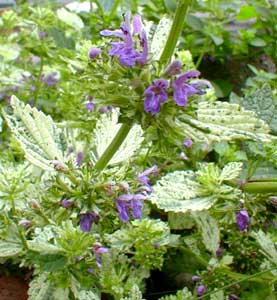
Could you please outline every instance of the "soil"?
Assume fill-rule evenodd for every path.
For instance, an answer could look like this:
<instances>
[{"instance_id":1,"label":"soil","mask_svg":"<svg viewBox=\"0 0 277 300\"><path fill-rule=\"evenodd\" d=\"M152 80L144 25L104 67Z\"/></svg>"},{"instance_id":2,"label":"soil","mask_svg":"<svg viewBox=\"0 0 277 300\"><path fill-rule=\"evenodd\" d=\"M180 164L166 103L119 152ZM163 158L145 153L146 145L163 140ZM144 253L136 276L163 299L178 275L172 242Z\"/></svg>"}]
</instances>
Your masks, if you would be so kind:
<instances>
[{"instance_id":1,"label":"soil","mask_svg":"<svg viewBox=\"0 0 277 300\"><path fill-rule=\"evenodd\" d=\"M27 292L28 290L28 285L23 279L19 277L7 276L0 276L0 300L27 300L28 298Z\"/></svg>"}]
</instances>

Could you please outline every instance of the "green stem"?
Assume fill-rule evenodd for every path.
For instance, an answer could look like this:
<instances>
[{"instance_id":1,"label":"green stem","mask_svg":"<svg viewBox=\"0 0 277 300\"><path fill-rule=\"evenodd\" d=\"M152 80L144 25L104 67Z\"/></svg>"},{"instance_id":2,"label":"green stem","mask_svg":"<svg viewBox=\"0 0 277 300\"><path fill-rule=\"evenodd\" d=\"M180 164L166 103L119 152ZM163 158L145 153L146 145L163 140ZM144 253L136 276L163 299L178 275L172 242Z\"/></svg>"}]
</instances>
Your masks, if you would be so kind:
<instances>
[{"instance_id":1,"label":"green stem","mask_svg":"<svg viewBox=\"0 0 277 300\"><path fill-rule=\"evenodd\" d=\"M245 276L245 278L241 279L238 280L220 288L213 291L205 294L206 295L201 296L201 299L207 298L209 296L221 290L225 290L234 286L244 281L248 281L265 273L267 273L273 270L277 269L276 267L275 267L268 269L254 274L249 276ZM193 300L199 300L199 297L194 297Z\"/></svg>"},{"instance_id":2,"label":"green stem","mask_svg":"<svg viewBox=\"0 0 277 300\"><path fill-rule=\"evenodd\" d=\"M36 82L35 88L36 88L34 97L34 101L33 106L35 107L39 93L41 85L41 78L43 70L44 60L42 56L40 58L40 67L38 76Z\"/></svg>"},{"instance_id":3,"label":"green stem","mask_svg":"<svg viewBox=\"0 0 277 300\"><path fill-rule=\"evenodd\" d=\"M122 0L116 0L108 17L108 20L111 20L113 18L117 8L121 1Z\"/></svg>"},{"instance_id":4,"label":"green stem","mask_svg":"<svg viewBox=\"0 0 277 300\"><path fill-rule=\"evenodd\" d=\"M245 192L250 193L255 193L253 194L260 193L270 193L277 192L277 182L275 181L268 181L260 182L256 181L258 182L248 182L242 185L241 189Z\"/></svg>"},{"instance_id":5,"label":"green stem","mask_svg":"<svg viewBox=\"0 0 277 300\"><path fill-rule=\"evenodd\" d=\"M29 249L27 241L25 236L24 233L23 233L21 228L18 228L19 236L23 245L23 247L27 250Z\"/></svg>"},{"instance_id":6,"label":"green stem","mask_svg":"<svg viewBox=\"0 0 277 300\"><path fill-rule=\"evenodd\" d=\"M95 165L95 169L97 169L99 171L103 170L108 163L119 148L127 136L132 126L124 123L124 124L121 125L121 127L117 133L113 140L96 163Z\"/></svg>"},{"instance_id":7,"label":"green stem","mask_svg":"<svg viewBox=\"0 0 277 300\"><path fill-rule=\"evenodd\" d=\"M165 63L163 64L168 64L174 52L179 37L181 33L183 28L183 24L188 10L193 0L179 0L176 10L172 26L164 49L160 58L160 62Z\"/></svg>"},{"instance_id":8,"label":"green stem","mask_svg":"<svg viewBox=\"0 0 277 300\"><path fill-rule=\"evenodd\" d=\"M204 44L204 45L200 54L196 63L195 62L195 67L197 70L199 66L203 58L203 57L207 50L209 43L210 40L207 37Z\"/></svg>"}]
</instances>

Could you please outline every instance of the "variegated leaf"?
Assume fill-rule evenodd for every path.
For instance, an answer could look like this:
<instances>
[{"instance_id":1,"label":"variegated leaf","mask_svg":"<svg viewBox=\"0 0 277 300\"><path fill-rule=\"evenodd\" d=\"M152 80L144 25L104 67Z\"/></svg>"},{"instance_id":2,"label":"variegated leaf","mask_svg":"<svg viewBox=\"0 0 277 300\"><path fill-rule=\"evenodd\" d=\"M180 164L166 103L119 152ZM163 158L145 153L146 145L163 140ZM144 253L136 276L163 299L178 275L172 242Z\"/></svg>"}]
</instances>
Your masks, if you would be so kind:
<instances>
[{"instance_id":1,"label":"variegated leaf","mask_svg":"<svg viewBox=\"0 0 277 300\"><path fill-rule=\"evenodd\" d=\"M25 105L13 95L11 101L11 106L13 109L13 114L4 113L4 115L9 127L21 146L25 154L26 159L43 170L50 171L54 170L52 161L59 161L62 165L64 158L63 160L62 142L61 133L56 126L50 116L46 116L43 112L39 111L35 108L31 108L29 104Z\"/></svg>"},{"instance_id":2,"label":"variegated leaf","mask_svg":"<svg viewBox=\"0 0 277 300\"><path fill-rule=\"evenodd\" d=\"M178 212L197 211L208 209L212 206L216 199L215 195L206 195L202 188L201 184L195 181L195 174L190 171L176 171L168 174L159 180L153 188L153 193L151 194L150 201L158 206L157 207L166 211Z\"/></svg>"},{"instance_id":3,"label":"variegated leaf","mask_svg":"<svg viewBox=\"0 0 277 300\"><path fill-rule=\"evenodd\" d=\"M220 233L218 225L215 219L210 216L208 212L204 211L200 211L202 212L193 212L192 214L202 234L202 237L203 243L207 249L215 255L216 251L219 247L220 241Z\"/></svg>"},{"instance_id":4,"label":"variegated leaf","mask_svg":"<svg viewBox=\"0 0 277 300\"><path fill-rule=\"evenodd\" d=\"M169 34L172 22L170 19L163 17L160 21L156 29L151 42L150 47L150 51L153 60L159 60L163 50Z\"/></svg>"},{"instance_id":5,"label":"variegated leaf","mask_svg":"<svg viewBox=\"0 0 277 300\"><path fill-rule=\"evenodd\" d=\"M28 296L29 294L28 300L53 300L53 294L54 288L52 284L50 282L48 278L49 274L47 273L43 273L31 280L30 286L28 292Z\"/></svg>"},{"instance_id":6,"label":"variegated leaf","mask_svg":"<svg viewBox=\"0 0 277 300\"><path fill-rule=\"evenodd\" d=\"M269 135L270 128L264 121L257 118L255 112L245 110L238 105L225 102L221 102L201 102L198 107L197 114L197 120L186 116L181 117L178 124L186 134L186 136L190 137L193 141L209 143L223 141L228 141L236 139L251 140L258 140L266 142L271 140L275 137Z\"/></svg>"},{"instance_id":7,"label":"variegated leaf","mask_svg":"<svg viewBox=\"0 0 277 300\"><path fill-rule=\"evenodd\" d=\"M0 254L0 258L7 258L9 257L18 256L23 249L21 244L20 244L16 242L0 240L0 250L1 248Z\"/></svg>"},{"instance_id":8,"label":"variegated leaf","mask_svg":"<svg viewBox=\"0 0 277 300\"><path fill-rule=\"evenodd\" d=\"M92 153L92 159L94 163L99 159L113 139L117 133L121 126L118 122L119 111L115 110L109 114L103 114L100 120L97 122L96 127L94 134L94 139L93 143L96 150ZM109 163L110 165L118 163L130 159L135 152L139 149L141 144L143 140L143 131L140 125L134 125L130 131L127 137L122 144Z\"/></svg>"}]
</instances>

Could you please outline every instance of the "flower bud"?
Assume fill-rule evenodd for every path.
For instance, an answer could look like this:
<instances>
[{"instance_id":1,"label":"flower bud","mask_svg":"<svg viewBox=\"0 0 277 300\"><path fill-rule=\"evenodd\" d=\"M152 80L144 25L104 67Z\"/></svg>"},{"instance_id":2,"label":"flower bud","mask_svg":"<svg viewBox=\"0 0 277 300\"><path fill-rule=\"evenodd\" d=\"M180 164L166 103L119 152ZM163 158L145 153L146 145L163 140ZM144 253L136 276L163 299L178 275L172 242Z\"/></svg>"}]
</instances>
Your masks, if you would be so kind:
<instances>
[{"instance_id":1,"label":"flower bud","mask_svg":"<svg viewBox=\"0 0 277 300\"><path fill-rule=\"evenodd\" d=\"M94 47L90 49L88 53L88 57L91 59L93 59L97 57L99 54L100 56L101 50L102 49Z\"/></svg>"},{"instance_id":2,"label":"flower bud","mask_svg":"<svg viewBox=\"0 0 277 300\"><path fill-rule=\"evenodd\" d=\"M206 292L206 287L203 285L199 285L197 288L196 292L197 296L201 296L205 294Z\"/></svg>"}]
</instances>

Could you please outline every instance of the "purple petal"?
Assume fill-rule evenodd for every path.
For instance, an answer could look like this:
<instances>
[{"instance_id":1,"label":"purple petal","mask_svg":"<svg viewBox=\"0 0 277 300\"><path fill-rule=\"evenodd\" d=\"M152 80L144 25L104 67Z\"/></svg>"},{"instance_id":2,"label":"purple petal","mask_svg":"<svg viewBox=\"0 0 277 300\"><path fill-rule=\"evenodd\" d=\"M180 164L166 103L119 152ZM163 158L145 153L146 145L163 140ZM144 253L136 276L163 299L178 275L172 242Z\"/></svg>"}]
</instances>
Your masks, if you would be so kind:
<instances>
[{"instance_id":1,"label":"purple petal","mask_svg":"<svg viewBox=\"0 0 277 300\"><path fill-rule=\"evenodd\" d=\"M83 154L80 150L77 154L77 165L79 168L82 164L83 158Z\"/></svg>"},{"instance_id":2,"label":"purple petal","mask_svg":"<svg viewBox=\"0 0 277 300\"><path fill-rule=\"evenodd\" d=\"M135 14L133 17L133 32L137 34L140 34L142 30L143 26L142 22L141 17L139 14Z\"/></svg>"},{"instance_id":3,"label":"purple petal","mask_svg":"<svg viewBox=\"0 0 277 300\"><path fill-rule=\"evenodd\" d=\"M115 202L116 206L118 211L119 217L120 218L122 222L128 222L129 218L128 207L129 207L129 203L124 201L120 201L116 199Z\"/></svg>"},{"instance_id":4,"label":"purple petal","mask_svg":"<svg viewBox=\"0 0 277 300\"><path fill-rule=\"evenodd\" d=\"M87 102L85 106L85 109L89 111L93 111L95 108L95 106L93 102Z\"/></svg>"},{"instance_id":5,"label":"purple petal","mask_svg":"<svg viewBox=\"0 0 277 300\"><path fill-rule=\"evenodd\" d=\"M106 37L112 36L121 37L119 38L124 38L124 34L123 34L122 30L118 29L116 30L104 30L100 31L100 34L103 36L108 36Z\"/></svg>"},{"instance_id":6,"label":"purple petal","mask_svg":"<svg viewBox=\"0 0 277 300\"><path fill-rule=\"evenodd\" d=\"M171 76L176 75L181 73L182 66L182 62L179 60L177 59L172 62L172 63L168 65L165 71L165 74L169 76Z\"/></svg>"},{"instance_id":7,"label":"purple petal","mask_svg":"<svg viewBox=\"0 0 277 300\"><path fill-rule=\"evenodd\" d=\"M89 232L92 226L92 224L95 219L95 214L91 213L82 213L84 214L80 214L80 229L85 232Z\"/></svg>"},{"instance_id":8,"label":"purple petal","mask_svg":"<svg viewBox=\"0 0 277 300\"><path fill-rule=\"evenodd\" d=\"M250 220L248 213L246 210L242 210L237 213L236 218L237 226L239 231L242 231L246 229L248 224Z\"/></svg>"},{"instance_id":9,"label":"purple petal","mask_svg":"<svg viewBox=\"0 0 277 300\"><path fill-rule=\"evenodd\" d=\"M176 85L179 85L183 83L189 79L192 78L198 77L200 74L200 72L196 70L194 70L186 72L178 77L175 81Z\"/></svg>"},{"instance_id":10,"label":"purple petal","mask_svg":"<svg viewBox=\"0 0 277 300\"><path fill-rule=\"evenodd\" d=\"M145 31L142 31L142 32L140 36L140 41L142 49L142 53L139 59L139 61L141 64L142 65L146 64L147 60L148 52L148 43L147 36Z\"/></svg>"},{"instance_id":11,"label":"purple petal","mask_svg":"<svg viewBox=\"0 0 277 300\"><path fill-rule=\"evenodd\" d=\"M140 200L132 200L131 203L131 208L133 216L136 219L140 219L142 218L142 214L143 202Z\"/></svg>"},{"instance_id":12,"label":"purple petal","mask_svg":"<svg viewBox=\"0 0 277 300\"><path fill-rule=\"evenodd\" d=\"M206 293L206 287L203 285L199 285L197 288L196 292L197 296L201 296Z\"/></svg>"},{"instance_id":13,"label":"purple petal","mask_svg":"<svg viewBox=\"0 0 277 300\"><path fill-rule=\"evenodd\" d=\"M186 139L183 143L184 146L188 148L191 148L193 144L193 143L191 139Z\"/></svg>"},{"instance_id":14,"label":"purple petal","mask_svg":"<svg viewBox=\"0 0 277 300\"><path fill-rule=\"evenodd\" d=\"M143 176L147 175L145 176L147 176L151 174L157 174L159 170L157 166L155 165L147 169L138 175L138 177Z\"/></svg>"},{"instance_id":15,"label":"purple petal","mask_svg":"<svg viewBox=\"0 0 277 300\"><path fill-rule=\"evenodd\" d=\"M94 59L95 58L99 55L100 55L101 51L101 49L99 48L93 47L95 48L91 48L89 51L88 56L90 59Z\"/></svg>"},{"instance_id":16,"label":"purple petal","mask_svg":"<svg viewBox=\"0 0 277 300\"><path fill-rule=\"evenodd\" d=\"M160 102L158 98L154 95L151 97L146 97L144 103L144 110L147 112L151 113L153 115L157 114L160 110Z\"/></svg>"}]
</instances>

